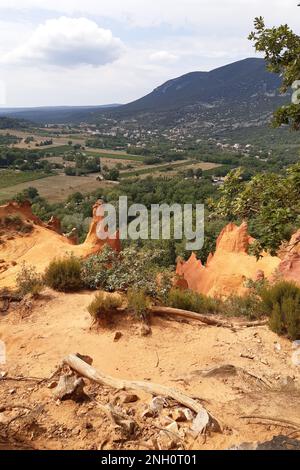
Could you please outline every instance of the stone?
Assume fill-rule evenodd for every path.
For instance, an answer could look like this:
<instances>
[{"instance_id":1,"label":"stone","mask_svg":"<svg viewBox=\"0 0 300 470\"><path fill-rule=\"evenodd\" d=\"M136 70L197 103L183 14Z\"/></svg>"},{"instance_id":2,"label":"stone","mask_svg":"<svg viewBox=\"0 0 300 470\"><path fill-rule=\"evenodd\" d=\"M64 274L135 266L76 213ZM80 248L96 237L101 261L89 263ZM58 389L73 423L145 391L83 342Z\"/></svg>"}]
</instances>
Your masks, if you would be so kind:
<instances>
[{"instance_id":1,"label":"stone","mask_svg":"<svg viewBox=\"0 0 300 470\"><path fill-rule=\"evenodd\" d=\"M176 446L176 442L170 435L170 434L164 431L160 431L159 436L157 442L159 450L170 450Z\"/></svg>"},{"instance_id":2,"label":"stone","mask_svg":"<svg viewBox=\"0 0 300 470\"><path fill-rule=\"evenodd\" d=\"M115 332L113 341L116 342L120 340L122 336L122 333L120 331L116 331L118 332Z\"/></svg>"},{"instance_id":3,"label":"stone","mask_svg":"<svg viewBox=\"0 0 300 470\"><path fill-rule=\"evenodd\" d=\"M140 328L140 332L141 336L149 336L152 332L151 328L147 325L147 324L143 323Z\"/></svg>"},{"instance_id":4,"label":"stone","mask_svg":"<svg viewBox=\"0 0 300 470\"><path fill-rule=\"evenodd\" d=\"M159 414L163 409L166 404L166 401L164 397L158 396L152 399L150 403L150 408L154 413Z\"/></svg>"},{"instance_id":5,"label":"stone","mask_svg":"<svg viewBox=\"0 0 300 470\"><path fill-rule=\"evenodd\" d=\"M83 388L85 384L84 380L82 378L78 378L74 375L62 375L60 378L56 388L54 390L54 395L55 399L60 400L64 400L71 399L75 401L81 400L86 398Z\"/></svg>"},{"instance_id":6,"label":"stone","mask_svg":"<svg viewBox=\"0 0 300 470\"><path fill-rule=\"evenodd\" d=\"M147 418L154 417L155 415L154 411L148 408L145 410L144 410L141 416L142 418L146 417Z\"/></svg>"},{"instance_id":7,"label":"stone","mask_svg":"<svg viewBox=\"0 0 300 470\"><path fill-rule=\"evenodd\" d=\"M292 359L291 357L292 361L293 365L294 365L299 367L300 365L300 348L298 349L292 354Z\"/></svg>"},{"instance_id":8,"label":"stone","mask_svg":"<svg viewBox=\"0 0 300 470\"><path fill-rule=\"evenodd\" d=\"M58 383L57 381L51 381L48 385L47 387L50 389L53 389L57 387Z\"/></svg>"},{"instance_id":9,"label":"stone","mask_svg":"<svg viewBox=\"0 0 300 470\"><path fill-rule=\"evenodd\" d=\"M139 397L135 394L125 393L127 394L122 395L121 398L121 403L125 404L137 402L139 399Z\"/></svg>"},{"instance_id":10,"label":"stone","mask_svg":"<svg viewBox=\"0 0 300 470\"><path fill-rule=\"evenodd\" d=\"M173 418L175 422L183 422L187 421L187 418L185 413L184 410L180 409L181 408L176 408L176 409L172 411L172 418Z\"/></svg>"},{"instance_id":11,"label":"stone","mask_svg":"<svg viewBox=\"0 0 300 470\"><path fill-rule=\"evenodd\" d=\"M195 435L198 435L202 433L208 425L209 423L209 416L206 410L204 409L200 411L199 411L196 417L194 418L191 429L194 434L195 432Z\"/></svg>"}]
</instances>

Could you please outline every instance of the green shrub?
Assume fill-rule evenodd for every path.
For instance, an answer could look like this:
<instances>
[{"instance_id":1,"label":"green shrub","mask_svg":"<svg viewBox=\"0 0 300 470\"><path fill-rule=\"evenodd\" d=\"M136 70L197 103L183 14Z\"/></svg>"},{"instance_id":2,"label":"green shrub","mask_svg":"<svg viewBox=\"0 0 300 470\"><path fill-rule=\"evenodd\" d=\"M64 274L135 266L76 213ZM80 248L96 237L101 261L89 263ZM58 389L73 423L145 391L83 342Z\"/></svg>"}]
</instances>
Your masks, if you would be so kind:
<instances>
[{"instance_id":1,"label":"green shrub","mask_svg":"<svg viewBox=\"0 0 300 470\"><path fill-rule=\"evenodd\" d=\"M84 284L87 288L92 289L100 289L109 290L109 286L110 284L109 279L113 272L118 259L117 253L112 250L109 246L105 246L100 253L91 256L82 262L81 277Z\"/></svg>"},{"instance_id":2,"label":"green shrub","mask_svg":"<svg viewBox=\"0 0 300 470\"><path fill-rule=\"evenodd\" d=\"M128 309L139 319L143 320L143 321L147 320L150 304L149 300L145 293L145 291L136 289L137 288L133 288L128 290L127 296L128 300Z\"/></svg>"},{"instance_id":3,"label":"green shrub","mask_svg":"<svg viewBox=\"0 0 300 470\"><path fill-rule=\"evenodd\" d=\"M262 305L264 313L270 317L270 328L275 332L279 334L286 334L286 332L291 339L296 339L300 338L300 288L295 283L286 281L280 281L272 286L263 290L261 295L262 299Z\"/></svg>"},{"instance_id":4,"label":"green shrub","mask_svg":"<svg viewBox=\"0 0 300 470\"><path fill-rule=\"evenodd\" d=\"M116 313L116 310L122 306L122 299L118 295L102 292L98 292L95 296L93 300L89 305L87 309L94 321L98 321L102 319L109 320L114 313Z\"/></svg>"},{"instance_id":5,"label":"green shrub","mask_svg":"<svg viewBox=\"0 0 300 470\"><path fill-rule=\"evenodd\" d=\"M201 294L199 294L190 290L182 290L174 288L170 290L168 297L167 304L168 306L184 310L186 310L198 313L217 313L220 309L220 301L213 299Z\"/></svg>"},{"instance_id":6,"label":"green shrub","mask_svg":"<svg viewBox=\"0 0 300 470\"><path fill-rule=\"evenodd\" d=\"M16 277L16 282L18 293L21 297L23 297L28 294L30 294L36 298L42 291L44 287L43 282L41 276L37 273L35 268L32 266L28 266L23 263L22 267Z\"/></svg>"},{"instance_id":7,"label":"green shrub","mask_svg":"<svg viewBox=\"0 0 300 470\"><path fill-rule=\"evenodd\" d=\"M55 290L63 292L72 292L80 290L83 286L83 282L81 276L81 263L79 259L73 256L70 256L60 259L53 260L49 265L46 270L44 276L44 281L47 286Z\"/></svg>"},{"instance_id":8,"label":"green shrub","mask_svg":"<svg viewBox=\"0 0 300 470\"><path fill-rule=\"evenodd\" d=\"M145 293L157 297L159 288L157 280L160 269L157 262L161 255L161 250L137 250L132 247L127 247L121 253L117 253L106 246L99 254L92 256L83 262L82 267L82 278L87 288L95 289L103 289L111 292L116 291L122 291L126 292L132 286L145 291Z\"/></svg>"},{"instance_id":9,"label":"green shrub","mask_svg":"<svg viewBox=\"0 0 300 470\"><path fill-rule=\"evenodd\" d=\"M250 320L256 320L264 316L261 299L256 295L250 292L249 294L242 296L231 296L227 299L222 302L222 313L229 316L244 317Z\"/></svg>"}]
</instances>

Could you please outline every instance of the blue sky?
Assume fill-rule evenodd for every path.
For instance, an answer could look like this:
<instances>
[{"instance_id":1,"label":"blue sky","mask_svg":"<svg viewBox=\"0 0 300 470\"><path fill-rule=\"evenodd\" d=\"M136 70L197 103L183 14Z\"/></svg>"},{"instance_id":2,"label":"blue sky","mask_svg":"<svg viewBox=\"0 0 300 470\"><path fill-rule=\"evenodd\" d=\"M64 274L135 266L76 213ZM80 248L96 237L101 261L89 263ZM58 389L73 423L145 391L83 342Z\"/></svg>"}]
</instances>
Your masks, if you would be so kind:
<instances>
[{"instance_id":1,"label":"blue sky","mask_svg":"<svg viewBox=\"0 0 300 470\"><path fill-rule=\"evenodd\" d=\"M252 28L254 16L262 15L270 26L288 23L297 31L300 15L296 0L189 0L179 2L165 0L0 0L0 95L6 96L1 104L5 106L86 105L128 102L145 94L168 79L196 70L209 70L256 54L246 37Z\"/></svg>"}]
</instances>

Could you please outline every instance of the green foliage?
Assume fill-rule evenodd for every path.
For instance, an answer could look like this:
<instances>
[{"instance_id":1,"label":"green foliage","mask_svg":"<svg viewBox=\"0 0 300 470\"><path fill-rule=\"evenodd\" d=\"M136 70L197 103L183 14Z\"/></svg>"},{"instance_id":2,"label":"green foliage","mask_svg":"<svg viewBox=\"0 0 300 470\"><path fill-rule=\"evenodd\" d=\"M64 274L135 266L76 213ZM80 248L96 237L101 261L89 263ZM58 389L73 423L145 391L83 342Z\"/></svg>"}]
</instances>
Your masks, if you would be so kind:
<instances>
[{"instance_id":1,"label":"green foliage","mask_svg":"<svg viewBox=\"0 0 300 470\"><path fill-rule=\"evenodd\" d=\"M300 79L300 37L291 30L288 25L282 25L278 27L266 28L263 17L255 18L255 30L250 34L249 39L253 41L257 51L265 53L265 59L268 65L270 71L281 75L283 79L281 90L284 94L295 81ZM300 130L300 104L290 104L292 105L282 107L275 113L274 120L274 125L279 126L283 124L290 124L291 128L295 130Z\"/></svg>"},{"instance_id":2,"label":"green foliage","mask_svg":"<svg viewBox=\"0 0 300 470\"><path fill-rule=\"evenodd\" d=\"M244 219L248 220L251 226L253 235L258 239L258 243L252 248L257 256L264 249L270 251L274 256L282 242L289 239L294 228L296 228L298 223L300 211L299 193L300 189L300 164L298 163L287 169L285 173L279 174L270 173L258 174L246 183L240 180L241 173L240 169L232 171L227 177L223 186L220 190L221 197L215 206L216 214L238 220Z\"/></svg>"},{"instance_id":3,"label":"green foliage","mask_svg":"<svg viewBox=\"0 0 300 470\"><path fill-rule=\"evenodd\" d=\"M242 296L237 296L233 295L228 298L222 302L222 306L220 307L221 313L228 316L239 317L244 317L251 321L253 320L257 320L264 316L261 299L256 295L252 293Z\"/></svg>"},{"instance_id":4,"label":"green foliage","mask_svg":"<svg viewBox=\"0 0 300 470\"><path fill-rule=\"evenodd\" d=\"M87 308L88 311L94 320L95 321L99 321L103 319L105 320L109 320L109 317L115 313L117 309L122 306L122 300L120 296L103 292L98 292L95 296L93 300Z\"/></svg>"},{"instance_id":5,"label":"green foliage","mask_svg":"<svg viewBox=\"0 0 300 470\"><path fill-rule=\"evenodd\" d=\"M125 248L121 253L117 254L108 247L106 247L99 254L92 256L83 262L82 271L82 277L87 288L100 288L109 291L126 291L134 285L138 289L144 290L149 295L157 295L157 278L159 271L158 261L160 257L160 250L138 250L132 247Z\"/></svg>"},{"instance_id":6,"label":"green foliage","mask_svg":"<svg viewBox=\"0 0 300 470\"><path fill-rule=\"evenodd\" d=\"M144 321L147 320L150 303L145 291L136 289L137 288L133 288L129 289L127 294L128 304L128 309L139 319Z\"/></svg>"},{"instance_id":7,"label":"green foliage","mask_svg":"<svg viewBox=\"0 0 300 470\"><path fill-rule=\"evenodd\" d=\"M280 281L274 285L263 290L261 295L263 312L270 317L270 328L275 332L279 334L287 333L291 339L296 339L300 338L300 288L294 283L286 281Z\"/></svg>"},{"instance_id":8,"label":"green foliage","mask_svg":"<svg viewBox=\"0 0 300 470\"><path fill-rule=\"evenodd\" d=\"M16 277L16 284L19 295L23 297L28 294L30 294L36 298L42 291L44 287L42 278L36 271L35 267L23 263L21 269L18 273Z\"/></svg>"},{"instance_id":9,"label":"green foliage","mask_svg":"<svg viewBox=\"0 0 300 470\"><path fill-rule=\"evenodd\" d=\"M72 292L80 290L83 286L83 282L81 276L81 264L80 260L73 256L69 256L67 257L53 260L49 265L46 270L44 276L44 281L47 286L55 290L63 292Z\"/></svg>"},{"instance_id":10,"label":"green foliage","mask_svg":"<svg viewBox=\"0 0 300 470\"><path fill-rule=\"evenodd\" d=\"M220 303L218 300L210 298L205 295L199 294L190 290L183 290L174 288L170 290L168 297L167 304L170 307L181 309L198 313L217 313L220 308Z\"/></svg>"}]
</instances>

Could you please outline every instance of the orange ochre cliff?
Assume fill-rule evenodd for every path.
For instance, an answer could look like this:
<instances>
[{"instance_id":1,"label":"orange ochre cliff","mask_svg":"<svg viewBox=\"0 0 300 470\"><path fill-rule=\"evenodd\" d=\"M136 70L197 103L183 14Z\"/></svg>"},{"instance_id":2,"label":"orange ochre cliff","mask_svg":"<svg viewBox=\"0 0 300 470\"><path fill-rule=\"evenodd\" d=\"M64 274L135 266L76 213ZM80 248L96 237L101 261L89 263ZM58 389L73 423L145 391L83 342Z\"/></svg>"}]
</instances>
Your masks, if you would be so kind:
<instances>
[{"instance_id":1,"label":"orange ochre cliff","mask_svg":"<svg viewBox=\"0 0 300 470\"><path fill-rule=\"evenodd\" d=\"M240 226L230 223L222 231L217 240L215 254L210 254L204 266L193 252L188 261L179 260L176 269L177 279L176 284L207 295L213 297L227 297L233 294L242 295L247 292L246 281L250 279L255 280L265 278L271 280L282 278L294 281L300 284L300 230L294 234L290 242L282 247L277 256L272 256L264 252L259 260L249 254L249 247L254 240L248 233L247 225L244 221ZM31 265L35 266L38 272L43 272L51 260L70 254L84 258L101 251L104 246L108 244L117 252L121 249L118 231L113 237L101 241L97 236L97 225L104 218L97 215L97 209L103 204L100 199L93 207L93 215L88 234L83 244L76 244L76 233L72 231L69 235L62 235L60 221L56 218L52 217L48 223L44 223L32 213L30 202L19 203L13 202L0 206L0 287L6 287L13 286L18 272L24 262ZM17 227L17 220L24 224L29 226L29 230L23 230Z\"/></svg>"},{"instance_id":2,"label":"orange ochre cliff","mask_svg":"<svg viewBox=\"0 0 300 470\"><path fill-rule=\"evenodd\" d=\"M96 213L98 208L102 203L102 201L97 201L93 208L93 216L89 232L85 240L82 244L74 245L74 237L62 235L59 221L53 217L48 223L44 223L32 213L30 202L26 202L19 204L14 201L0 207L0 224L1 228L0 239L0 287L9 287L14 285L16 276L23 262L35 266L38 272L43 272L51 260L70 254L83 258L101 251L104 245L108 244L116 251L120 251L120 242L118 232L112 237L105 240L101 240L97 237L96 232L97 225L101 219ZM17 219L32 228L28 231L24 232L14 228L14 223Z\"/></svg>"},{"instance_id":3,"label":"orange ochre cliff","mask_svg":"<svg viewBox=\"0 0 300 470\"><path fill-rule=\"evenodd\" d=\"M195 254L193 253L187 262L178 260L176 272L178 276L186 280L190 289L207 295L213 297L227 297L231 295L242 295L247 292L246 281L250 279L255 281L264 278L271 280L280 277L294 281L300 284L300 243L300 230L293 236L291 241L284 250L283 248L278 257L263 253L261 258L258 261L255 256L248 254L250 244L255 240L249 236L246 221L239 226L232 223L228 224L222 231L217 240L215 253L209 255L205 266L197 259Z\"/></svg>"}]
</instances>

